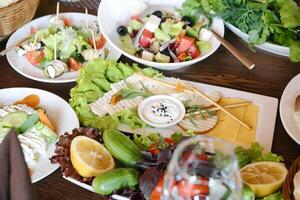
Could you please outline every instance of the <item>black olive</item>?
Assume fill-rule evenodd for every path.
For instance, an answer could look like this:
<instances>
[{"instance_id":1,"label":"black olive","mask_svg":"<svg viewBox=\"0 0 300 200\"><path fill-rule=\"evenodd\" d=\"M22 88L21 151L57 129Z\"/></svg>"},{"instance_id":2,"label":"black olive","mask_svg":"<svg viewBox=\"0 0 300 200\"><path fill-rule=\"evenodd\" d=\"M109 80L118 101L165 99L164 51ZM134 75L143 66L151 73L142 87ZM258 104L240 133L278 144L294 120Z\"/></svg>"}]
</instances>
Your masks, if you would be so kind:
<instances>
[{"instance_id":1,"label":"black olive","mask_svg":"<svg viewBox=\"0 0 300 200\"><path fill-rule=\"evenodd\" d=\"M119 26L117 29L118 34L121 36L125 36L128 32L127 28L124 26Z\"/></svg>"},{"instance_id":2,"label":"black olive","mask_svg":"<svg viewBox=\"0 0 300 200\"><path fill-rule=\"evenodd\" d=\"M193 26L194 24L193 20L189 17L187 16L183 16L181 20L184 22L186 22L184 23L188 26Z\"/></svg>"},{"instance_id":3,"label":"black olive","mask_svg":"<svg viewBox=\"0 0 300 200\"><path fill-rule=\"evenodd\" d=\"M300 39L300 29L297 33L297 37L299 41Z\"/></svg>"},{"instance_id":4,"label":"black olive","mask_svg":"<svg viewBox=\"0 0 300 200\"><path fill-rule=\"evenodd\" d=\"M157 10L158 11L155 11L151 14L156 16L158 16L156 17L162 18L163 13L161 11Z\"/></svg>"},{"instance_id":5,"label":"black olive","mask_svg":"<svg viewBox=\"0 0 300 200\"><path fill-rule=\"evenodd\" d=\"M161 23L164 23L167 19L167 17L163 17L161 20Z\"/></svg>"}]
</instances>

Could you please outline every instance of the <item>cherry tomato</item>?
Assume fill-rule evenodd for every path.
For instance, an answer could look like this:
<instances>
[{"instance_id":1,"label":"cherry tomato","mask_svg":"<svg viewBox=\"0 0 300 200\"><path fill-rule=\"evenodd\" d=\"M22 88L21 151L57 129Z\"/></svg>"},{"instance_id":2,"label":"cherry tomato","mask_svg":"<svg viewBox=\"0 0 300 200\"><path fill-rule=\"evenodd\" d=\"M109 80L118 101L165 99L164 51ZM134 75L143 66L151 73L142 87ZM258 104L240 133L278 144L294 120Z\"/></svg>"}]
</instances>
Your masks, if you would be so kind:
<instances>
[{"instance_id":1,"label":"cherry tomato","mask_svg":"<svg viewBox=\"0 0 300 200\"><path fill-rule=\"evenodd\" d=\"M160 153L160 150L158 148L158 144L156 143L151 144L148 149L148 150L152 155L156 155Z\"/></svg>"},{"instance_id":2,"label":"cherry tomato","mask_svg":"<svg viewBox=\"0 0 300 200\"><path fill-rule=\"evenodd\" d=\"M208 158L206 154L204 153L203 153L199 155L198 158L200 160L208 160Z\"/></svg>"},{"instance_id":3,"label":"cherry tomato","mask_svg":"<svg viewBox=\"0 0 300 200\"><path fill-rule=\"evenodd\" d=\"M165 138L164 141L169 144L175 144L176 142L171 138Z\"/></svg>"},{"instance_id":4,"label":"cherry tomato","mask_svg":"<svg viewBox=\"0 0 300 200\"><path fill-rule=\"evenodd\" d=\"M81 63L76 61L74 58L70 57L68 60L69 65L68 65L71 71L78 71L82 66L82 64Z\"/></svg>"},{"instance_id":5,"label":"cherry tomato","mask_svg":"<svg viewBox=\"0 0 300 200\"><path fill-rule=\"evenodd\" d=\"M139 43L142 47L146 48L150 46L151 42L150 44L150 41L153 37L154 34L153 33L146 29L143 31L143 33L139 41Z\"/></svg>"},{"instance_id":6,"label":"cherry tomato","mask_svg":"<svg viewBox=\"0 0 300 200\"><path fill-rule=\"evenodd\" d=\"M195 43L191 43L193 44L188 48L187 52L188 50L188 54L192 56L192 59L196 58L200 55L200 51L198 47L197 47Z\"/></svg>"},{"instance_id":7,"label":"cherry tomato","mask_svg":"<svg viewBox=\"0 0 300 200\"><path fill-rule=\"evenodd\" d=\"M37 29L35 27L31 26L30 32L31 34L35 34L37 31Z\"/></svg>"},{"instance_id":8,"label":"cherry tomato","mask_svg":"<svg viewBox=\"0 0 300 200\"><path fill-rule=\"evenodd\" d=\"M140 21L140 17L138 13L137 15L134 15L130 18L133 20L135 20Z\"/></svg>"},{"instance_id":9,"label":"cherry tomato","mask_svg":"<svg viewBox=\"0 0 300 200\"><path fill-rule=\"evenodd\" d=\"M31 64L35 65L35 66L39 65L42 61L42 60L44 57L44 52L42 51L32 50L34 51L27 51L25 55L25 56Z\"/></svg>"},{"instance_id":10,"label":"cherry tomato","mask_svg":"<svg viewBox=\"0 0 300 200\"><path fill-rule=\"evenodd\" d=\"M181 197L186 198L193 197L200 194L208 194L208 185L190 184L184 180L180 180L182 181L177 182L176 187L177 185L178 192Z\"/></svg>"},{"instance_id":11,"label":"cherry tomato","mask_svg":"<svg viewBox=\"0 0 300 200\"><path fill-rule=\"evenodd\" d=\"M71 20L68 18L63 18L64 25L68 27L71 26Z\"/></svg>"},{"instance_id":12,"label":"cherry tomato","mask_svg":"<svg viewBox=\"0 0 300 200\"><path fill-rule=\"evenodd\" d=\"M182 53L189 49L194 42L195 39L191 37L185 36L181 38L180 43L178 49L179 53Z\"/></svg>"},{"instance_id":13,"label":"cherry tomato","mask_svg":"<svg viewBox=\"0 0 300 200\"><path fill-rule=\"evenodd\" d=\"M105 37L101 34L102 35L97 35L99 36L95 37L96 48L99 49L103 47L105 45L106 41ZM94 43L92 38L89 39L89 43L94 49Z\"/></svg>"}]
</instances>

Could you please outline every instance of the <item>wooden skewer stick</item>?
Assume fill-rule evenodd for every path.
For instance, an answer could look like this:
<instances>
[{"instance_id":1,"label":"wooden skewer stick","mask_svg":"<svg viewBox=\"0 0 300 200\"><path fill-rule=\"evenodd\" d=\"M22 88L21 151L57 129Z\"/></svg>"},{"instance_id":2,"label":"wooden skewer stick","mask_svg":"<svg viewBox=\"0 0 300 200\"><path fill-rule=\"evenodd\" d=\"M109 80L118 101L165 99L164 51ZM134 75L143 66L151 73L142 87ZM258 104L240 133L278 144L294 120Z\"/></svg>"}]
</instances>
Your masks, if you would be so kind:
<instances>
[{"instance_id":1,"label":"wooden skewer stick","mask_svg":"<svg viewBox=\"0 0 300 200\"><path fill-rule=\"evenodd\" d=\"M14 48L19 46L24 42L33 36L33 34L31 34L21 39L14 44L8 47L2 51L0 52L0 56L3 56L7 54L5 53L7 53Z\"/></svg>"},{"instance_id":2,"label":"wooden skewer stick","mask_svg":"<svg viewBox=\"0 0 300 200\"><path fill-rule=\"evenodd\" d=\"M60 19L59 18L60 4L61 3L57 2L56 13L56 20Z\"/></svg>"},{"instance_id":3,"label":"wooden skewer stick","mask_svg":"<svg viewBox=\"0 0 300 200\"><path fill-rule=\"evenodd\" d=\"M93 43L94 49L95 50L97 50L95 39L94 31L91 29L90 29L92 36Z\"/></svg>"},{"instance_id":4,"label":"wooden skewer stick","mask_svg":"<svg viewBox=\"0 0 300 200\"><path fill-rule=\"evenodd\" d=\"M56 41L57 43L55 35L54 36L54 60L57 60L57 46Z\"/></svg>"},{"instance_id":5,"label":"wooden skewer stick","mask_svg":"<svg viewBox=\"0 0 300 200\"><path fill-rule=\"evenodd\" d=\"M86 28L89 28L88 13L88 9L86 7L85 9L85 16L86 20L85 18L86 22Z\"/></svg>"},{"instance_id":6,"label":"wooden skewer stick","mask_svg":"<svg viewBox=\"0 0 300 200\"><path fill-rule=\"evenodd\" d=\"M194 88L190 89L188 89L184 88L183 90L187 92L194 92L196 93L209 102L222 111L230 117L235 121L244 127L250 130L252 128L246 124L239 119L224 108L220 105L214 101L206 95L198 90ZM149 80L153 80L163 85L176 89L176 85L170 84L172 83L167 83L167 82L151 78L141 74L142 73L135 73L138 75L144 78Z\"/></svg>"},{"instance_id":7,"label":"wooden skewer stick","mask_svg":"<svg viewBox=\"0 0 300 200\"><path fill-rule=\"evenodd\" d=\"M213 34L221 43L225 48L229 51L242 63L250 70L254 68L255 66L255 64L244 55L238 50L222 37L217 33L213 30L212 29L210 30Z\"/></svg>"},{"instance_id":8,"label":"wooden skewer stick","mask_svg":"<svg viewBox=\"0 0 300 200\"><path fill-rule=\"evenodd\" d=\"M241 103L237 103L231 104L223 105L224 108L234 108L246 106L252 103L250 102L239 102ZM196 112L188 113L184 116L186 116L200 115L202 113L199 111L194 111ZM215 107L211 108L204 108L208 111L216 111L220 109L216 107Z\"/></svg>"},{"instance_id":9,"label":"wooden skewer stick","mask_svg":"<svg viewBox=\"0 0 300 200\"><path fill-rule=\"evenodd\" d=\"M203 98L205 99L218 108L230 117L235 121L242 125L244 127L250 130L251 130L251 127L246 124L239 119L231 113L228 111L223 107L214 101L205 94L202 92L194 88L192 88L192 91L196 92L199 95Z\"/></svg>"}]
</instances>

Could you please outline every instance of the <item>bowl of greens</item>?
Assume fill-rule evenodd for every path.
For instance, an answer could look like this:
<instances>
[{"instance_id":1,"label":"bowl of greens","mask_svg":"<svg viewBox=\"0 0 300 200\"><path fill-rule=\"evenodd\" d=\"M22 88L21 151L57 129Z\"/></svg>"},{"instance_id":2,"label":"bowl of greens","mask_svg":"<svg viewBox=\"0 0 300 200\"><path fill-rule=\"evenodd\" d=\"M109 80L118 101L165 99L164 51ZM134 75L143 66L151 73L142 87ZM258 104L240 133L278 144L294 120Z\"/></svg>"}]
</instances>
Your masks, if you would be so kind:
<instances>
[{"instance_id":1,"label":"bowl of greens","mask_svg":"<svg viewBox=\"0 0 300 200\"><path fill-rule=\"evenodd\" d=\"M200 13L191 17L185 15L181 15L180 10L183 0L174 1L170 0L154 0L156 1L145 0L141 1L137 0L126 1L116 0L102 0L99 6L98 13L98 19L100 28L107 41L121 53L127 57L139 63L160 69L167 70L172 70L177 69L194 64L206 58L216 51L220 43L213 35L210 30L213 30L223 37L224 34L224 21L217 17L206 17Z\"/></svg>"},{"instance_id":2,"label":"bowl of greens","mask_svg":"<svg viewBox=\"0 0 300 200\"><path fill-rule=\"evenodd\" d=\"M218 1L210 0L206 1L194 0L187 0L183 3L181 13L193 16L193 13L201 12L208 16L220 16L225 22L226 26L240 38L249 43L250 48L256 47L263 50L279 55L289 57L292 62L300 62L300 8L294 0L287 0L285 1L279 0L270 1L266 0L255 0L257 1L247 0L242 1L238 0L222 0Z\"/></svg>"}]
</instances>

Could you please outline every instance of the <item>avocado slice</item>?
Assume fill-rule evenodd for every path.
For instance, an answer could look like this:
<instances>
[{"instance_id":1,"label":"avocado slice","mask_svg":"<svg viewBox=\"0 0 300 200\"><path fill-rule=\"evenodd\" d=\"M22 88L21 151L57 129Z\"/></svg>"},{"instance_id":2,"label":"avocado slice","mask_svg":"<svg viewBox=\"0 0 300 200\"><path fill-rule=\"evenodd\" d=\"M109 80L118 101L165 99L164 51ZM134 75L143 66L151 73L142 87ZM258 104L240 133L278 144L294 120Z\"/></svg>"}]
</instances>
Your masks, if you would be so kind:
<instances>
[{"instance_id":1,"label":"avocado slice","mask_svg":"<svg viewBox=\"0 0 300 200\"><path fill-rule=\"evenodd\" d=\"M131 37L127 34L125 36L121 36L120 39L122 43L123 49L126 52L132 55L134 55L136 52L136 50L133 45L133 41Z\"/></svg>"}]
</instances>

